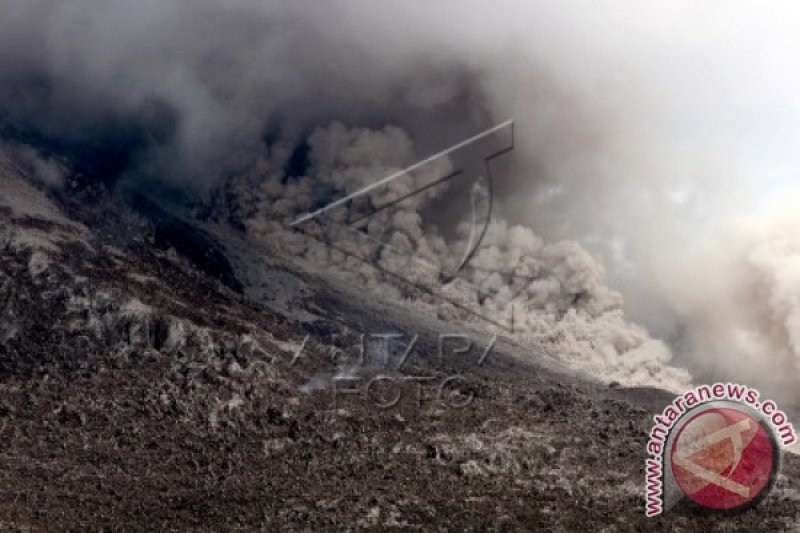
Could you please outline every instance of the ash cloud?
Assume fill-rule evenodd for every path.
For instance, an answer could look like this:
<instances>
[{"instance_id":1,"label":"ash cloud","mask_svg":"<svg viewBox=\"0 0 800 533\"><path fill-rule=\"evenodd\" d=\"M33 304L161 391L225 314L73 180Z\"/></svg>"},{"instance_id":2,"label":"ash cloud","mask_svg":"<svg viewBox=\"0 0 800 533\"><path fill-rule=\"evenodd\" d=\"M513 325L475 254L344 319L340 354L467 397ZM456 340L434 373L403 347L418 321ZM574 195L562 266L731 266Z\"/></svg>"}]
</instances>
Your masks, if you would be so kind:
<instances>
[{"instance_id":1,"label":"ash cloud","mask_svg":"<svg viewBox=\"0 0 800 533\"><path fill-rule=\"evenodd\" d=\"M261 186L253 190L246 175L235 181L231 191L242 207L250 203L245 222L250 237L289 256L302 259L306 267L328 276L333 275L383 301L406 301L420 312L453 322L478 322L483 328L507 315L512 304L515 310L514 335L528 346L544 348L545 352L598 379L630 385L654 385L677 390L691 382L687 372L670 366L670 352L663 343L651 338L644 329L624 319L621 296L606 286L604 268L575 241L546 243L529 228L494 217L478 252L456 280L443 280L442 273L449 270L449 258L459 255L470 230L468 222L460 225L459 237L448 239L425 215L425 203L449 195L449 182L438 188L423 188L454 168L449 160L441 160L420 171L406 174L319 223L314 219L306 225L321 227L300 232L291 230L288 224L329 197L352 193L415 162L413 144L405 131L391 126L378 131L364 128L349 129L337 123L315 130L309 140L310 163L307 174L286 178L283 173L290 151L277 151L272 159L263 159L252 172L263 179ZM352 231L344 222L372 214L363 231ZM374 214L382 206L421 188L425 191ZM440 293L432 294L417 288L444 285ZM324 235L325 239L311 239L308 235Z\"/></svg>"},{"instance_id":2,"label":"ash cloud","mask_svg":"<svg viewBox=\"0 0 800 533\"><path fill-rule=\"evenodd\" d=\"M301 3L237 1L223 4L206 0L192 1L138 2L83 0L67 3L49 0L3 1L3 19L0 23L0 98L0 115L6 135L51 145L53 149L96 158L100 155L121 160L116 172L126 177L153 176L204 191L253 160L276 131L288 130L299 133L335 119L366 125L398 124L417 131L432 143L444 140L466 124L488 119L488 112L472 69L442 53L429 56L423 44L407 45L388 55L359 36L358 24L347 16L359 14L355 5L305 5ZM437 121L436 131L423 133L423 118Z\"/></svg>"},{"instance_id":3,"label":"ash cloud","mask_svg":"<svg viewBox=\"0 0 800 533\"><path fill-rule=\"evenodd\" d=\"M766 388L798 381L792 305L778 296L794 286L783 278L796 253L790 247L770 245L776 235L742 230L737 220L742 213L764 214L764 202L792 184L800 152L788 140L800 136L800 77L793 58L800 32L800 15L792 3L780 3L765 11L750 0L706 4L681 0L644 5L635 1L435 2L384 3L349 0L327 2L171 0L132 2L117 0L0 0L0 134L16 143L34 144L39 160L69 160L73 169L109 183L143 188L154 180L203 194L223 187L235 192L229 209L257 235L281 234L274 223L336 191L349 191L375 172L433 153L491 124L514 117L518 142L495 190L498 206L493 241L479 261L512 264L542 277L528 295L532 321L547 315L588 353L630 369L667 362L669 352L642 329L624 322L621 305L586 249L608 266L611 282L625 294L627 314L670 343L679 360L703 377L706 372L755 379ZM427 234L425 213L410 207L389 224L401 246L438 250L451 245ZM472 273L474 283L518 290L502 268L496 277ZM279 237L283 245L307 257L306 245ZM592 344L606 335L610 349ZM343 271L358 272L363 266L350 265ZM573 303L576 293L593 295Z\"/></svg>"}]
</instances>

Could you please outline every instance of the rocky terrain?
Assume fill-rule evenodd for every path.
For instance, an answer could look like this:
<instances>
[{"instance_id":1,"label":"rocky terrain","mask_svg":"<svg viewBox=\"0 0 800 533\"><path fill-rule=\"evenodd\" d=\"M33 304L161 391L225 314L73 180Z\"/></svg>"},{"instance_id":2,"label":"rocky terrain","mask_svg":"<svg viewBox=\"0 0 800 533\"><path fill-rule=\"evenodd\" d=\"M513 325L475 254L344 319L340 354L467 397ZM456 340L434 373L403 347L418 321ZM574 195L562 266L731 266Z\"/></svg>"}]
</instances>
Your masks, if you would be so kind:
<instances>
[{"instance_id":1,"label":"rocky terrain","mask_svg":"<svg viewBox=\"0 0 800 533\"><path fill-rule=\"evenodd\" d=\"M115 206L103 193L86 189L49 196L32 185L8 161L3 164L0 189L0 529L14 531L185 530L342 531L354 530L495 531L797 531L800 525L799 461L787 455L776 488L760 507L734 515L713 514L683 503L658 520L645 519L643 509L645 443L652 415L672 398L665 391L604 386L570 372L542 345L520 346L501 336L481 361L492 336L481 330L425 319L395 303L371 300L355 287L328 282L264 250L254 250L231 229L161 217L142 217ZM413 352L401 363L403 348L371 344L365 360L355 353L362 335L390 332L403 335L402 345L418 335ZM439 354L439 334L460 333L475 341L472 350ZM336 390L349 377L358 394Z\"/></svg>"}]
</instances>

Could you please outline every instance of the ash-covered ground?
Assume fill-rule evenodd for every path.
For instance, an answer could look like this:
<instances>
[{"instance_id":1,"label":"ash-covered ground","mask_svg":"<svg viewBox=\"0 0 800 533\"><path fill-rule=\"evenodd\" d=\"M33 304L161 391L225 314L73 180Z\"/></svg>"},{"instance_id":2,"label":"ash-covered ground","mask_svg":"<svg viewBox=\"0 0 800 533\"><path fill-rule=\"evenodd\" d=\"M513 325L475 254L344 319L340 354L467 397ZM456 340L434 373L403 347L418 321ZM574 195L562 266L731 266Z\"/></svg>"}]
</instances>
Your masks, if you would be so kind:
<instances>
[{"instance_id":1,"label":"ash-covered ground","mask_svg":"<svg viewBox=\"0 0 800 533\"><path fill-rule=\"evenodd\" d=\"M421 314L397 301L377 299L361 287L320 277L219 225L155 216L143 217L115 204L100 187L61 192L57 198L36 188L9 162L4 160L0 188L0 529L28 531L74 530L455 531L796 531L800 525L800 494L795 487L800 462L787 455L775 489L759 507L732 516L709 513L684 503L657 520L644 517L645 443L654 415L673 398L668 391L600 384L568 368L556 338L522 344L501 334L484 358L494 335L478 325L461 325ZM400 334L398 349L367 342L364 359L359 354L361 334ZM460 353L458 340L439 357L441 334L459 334L472 340L472 349ZM333 392L333 384L348 384L360 393ZM403 349L416 337L413 351Z\"/></svg>"}]
</instances>

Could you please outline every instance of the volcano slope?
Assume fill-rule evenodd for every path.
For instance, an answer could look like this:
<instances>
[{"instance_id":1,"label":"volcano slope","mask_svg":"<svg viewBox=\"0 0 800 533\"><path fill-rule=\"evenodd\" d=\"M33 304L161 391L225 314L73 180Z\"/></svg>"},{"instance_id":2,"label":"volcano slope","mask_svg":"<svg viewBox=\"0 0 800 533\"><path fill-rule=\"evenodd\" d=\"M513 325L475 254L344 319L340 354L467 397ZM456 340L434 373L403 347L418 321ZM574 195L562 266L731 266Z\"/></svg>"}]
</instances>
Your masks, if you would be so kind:
<instances>
[{"instance_id":1,"label":"volcano slope","mask_svg":"<svg viewBox=\"0 0 800 533\"><path fill-rule=\"evenodd\" d=\"M486 332L424 319L398 304L371 300L357 288L326 281L249 244L232 230L183 223L159 234L159 225L116 208L101 192L62 193L60 201L48 197L7 164L0 177L0 530L279 530L574 531L589 528L598 531L797 531L799 493L789 484L799 476L796 457L786 457L775 490L759 507L732 516L707 513L683 503L660 519L645 519L643 508L645 445L653 413L672 399L664 390L608 387L577 376L551 358L546 345L520 346L501 336L494 343ZM394 344L368 340L364 358L358 350L363 334L401 334ZM441 334L463 334L472 341L472 350L462 351L465 336L449 339L448 350L439 350ZM173 244L189 240L196 245L183 249Z\"/></svg>"}]
</instances>

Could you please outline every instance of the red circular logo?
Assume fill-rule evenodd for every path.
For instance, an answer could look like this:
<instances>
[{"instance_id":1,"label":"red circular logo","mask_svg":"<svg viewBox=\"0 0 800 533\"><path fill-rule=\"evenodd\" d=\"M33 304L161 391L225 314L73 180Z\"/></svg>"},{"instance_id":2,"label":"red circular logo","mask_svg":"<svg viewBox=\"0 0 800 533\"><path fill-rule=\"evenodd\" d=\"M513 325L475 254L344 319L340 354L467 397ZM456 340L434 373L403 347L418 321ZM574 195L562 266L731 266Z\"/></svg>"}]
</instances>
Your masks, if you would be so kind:
<instances>
[{"instance_id":1,"label":"red circular logo","mask_svg":"<svg viewBox=\"0 0 800 533\"><path fill-rule=\"evenodd\" d=\"M778 451L770 432L759 421L742 410L732 407L709 407L692 417L681 428L673 442L670 456L673 475L679 487L693 501L708 508L726 510L742 507L756 500L771 486L778 466Z\"/></svg>"}]
</instances>

